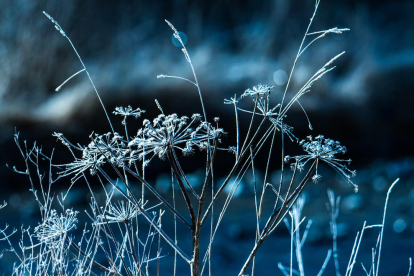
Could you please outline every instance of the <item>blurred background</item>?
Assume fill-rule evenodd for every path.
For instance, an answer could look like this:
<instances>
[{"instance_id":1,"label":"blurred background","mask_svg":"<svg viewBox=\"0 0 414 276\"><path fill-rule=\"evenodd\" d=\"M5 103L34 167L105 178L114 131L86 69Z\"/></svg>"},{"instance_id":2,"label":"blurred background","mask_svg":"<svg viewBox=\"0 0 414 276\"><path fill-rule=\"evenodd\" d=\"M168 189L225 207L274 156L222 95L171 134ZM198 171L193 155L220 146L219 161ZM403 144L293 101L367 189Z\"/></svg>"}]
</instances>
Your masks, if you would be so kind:
<instances>
[{"instance_id":1,"label":"blurred background","mask_svg":"<svg viewBox=\"0 0 414 276\"><path fill-rule=\"evenodd\" d=\"M154 2L138 0L130 1L55 1L1 0L0 6L0 165L1 201L5 200L10 204L2 212L1 223L20 225L24 219L34 218L36 212L26 179L7 168L5 163L22 168L23 162L13 139L15 131L30 145L36 140L48 154L56 147L55 161L60 164L71 160L69 154L52 136L53 132L63 132L72 142L86 144L92 131L102 134L111 130L94 91L85 73L77 75L56 92L56 88L82 67L69 43L41 12L46 11L56 19L73 42L93 79L117 131L122 132L121 119L112 114L115 107L129 105L147 110L143 117L151 119L159 113L153 99L158 99L165 113L176 113L180 116L201 113L198 93L191 84L176 79L156 79L161 74L192 78L191 70L179 47L174 45L171 30L163 19L169 20L186 38L186 45L197 73L209 118L220 117L220 125L228 132L234 131L234 111L232 106L224 105L223 101L260 83L275 86L272 95L275 105L281 98L288 75L314 8L313 0L282 0L262 1L244 0L206 1L166 0ZM381 271L384 275L405 275L408 271L408 257L414 257L414 158L412 138L414 123L414 1L378 1L368 0L322 1L310 32L333 28L350 28L349 32L328 35L311 46L298 61L288 94L289 98L325 63L342 51L347 51L335 64L337 68L320 79L301 100L314 130L309 130L306 118L299 106L293 106L285 121L295 128L294 133L299 138L321 134L340 142L348 148L345 158L352 158L351 168L358 171L355 181L361 189L357 194L339 177L328 170L320 183L308 187L305 215L314 220L304 252L306 272L316 275L331 245L328 214L325 205L328 187L343 198L338 222L341 230L338 243L342 271L346 269L355 236L366 219L368 224L380 224L387 189L397 177L402 178L390 198ZM212 275L228 275L238 272L254 241L254 226L246 226L239 208L254 214L254 202L243 204L252 198L252 189L247 178L222 224L222 231L215 243L218 267ZM283 225L263 249L258 260L259 275L282 275L277 268L277 262L289 263L289 234ZM369 267L371 249L375 244L378 232L373 230L366 234L359 256ZM164 175L157 173L161 169L169 169L161 164L148 169L154 183L162 183ZM184 161L184 168L196 179L200 173L191 161ZM132 133L142 125L139 119L128 124ZM235 135L229 134L223 144L234 145ZM62 181L55 193L67 190L69 184ZM273 180L278 180L278 162L273 169ZM5 261L9 256L0 260L0 269L7 271ZM354 275L364 275L359 263ZM333 271L333 263L331 259L327 274ZM82 195L82 184L78 183L78 194ZM83 200L76 204L86 204L87 192ZM218 178L226 172L217 170ZM232 247L223 242L232 240Z\"/></svg>"}]
</instances>

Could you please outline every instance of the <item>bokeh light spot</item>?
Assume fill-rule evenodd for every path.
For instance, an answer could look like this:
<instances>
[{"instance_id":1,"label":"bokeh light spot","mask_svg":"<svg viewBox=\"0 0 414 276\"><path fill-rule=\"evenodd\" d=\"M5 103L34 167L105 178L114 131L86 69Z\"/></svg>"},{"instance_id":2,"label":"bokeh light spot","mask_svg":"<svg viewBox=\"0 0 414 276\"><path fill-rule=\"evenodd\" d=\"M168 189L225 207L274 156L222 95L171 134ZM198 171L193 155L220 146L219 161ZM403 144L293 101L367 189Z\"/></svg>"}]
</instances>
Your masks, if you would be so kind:
<instances>
[{"instance_id":1,"label":"bokeh light spot","mask_svg":"<svg viewBox=\"0 0 414 276\"><path fill-rule=\"evenodd\" d=\"M9 201L10 205L15 208L21 207L20 206L22 202L21 196L20 195L16 193L16 194L11 195Z\"/></svg>"},{"instance_id":2,"label":"bokeh light spot","mask_svg":"<svg viewBox=\"0 0 414 276\"><path fill-rule=\"evenodd\" d=\"M182 32L178 32L183 44L185 45L187 41L187 36L186 34ZM182 47L182 46L179 40L172 35L172 43L177 47Z\"/></svg>"},{"instance_id":3,"label":"bokeh light spot","mask_svg":"<svg viewBox=\"0 0 414 276\"><path fill-rule=\"evenodd\" d=\"M240 81L243 77L243 71L241 67L239 66L232 66L228 71L228 77L231 81L235 82Z\"/></svg>"},{"instance_id":4,"label":"bokeh light spot","mask_svg":"<svg viewBox=\"0 0 414 276\"><path fill-rule=\"evenodd\" d=\"M372 184L373 187L376 192L381 192L385 190L387 186L387 183L385 178L381 176L378 176L374 178Z\"/></svg>"},{"instance_id":5,"label":"bokeh light spot","mask_svg":"<svg viewBox=\"0 0 414 276\"><path fill-rule=\"evenodd\" d=\"M273 79L276 84L279 85L283 85L287 83L288 77L287 73L283 70L277 70L273 75Z\"/></svg>"},{"instance_id":6,"label":"bokeh light spot","mask_svg":"<svg viewBox=\"0 0 414 276\"><path fill-rule=\"evenodd\" d=\"M406 222L402 219L398 219L394 222L393 227L394 231L398 233L400 233L404 231L406 227Z\"/></svg>"}]
</instances>

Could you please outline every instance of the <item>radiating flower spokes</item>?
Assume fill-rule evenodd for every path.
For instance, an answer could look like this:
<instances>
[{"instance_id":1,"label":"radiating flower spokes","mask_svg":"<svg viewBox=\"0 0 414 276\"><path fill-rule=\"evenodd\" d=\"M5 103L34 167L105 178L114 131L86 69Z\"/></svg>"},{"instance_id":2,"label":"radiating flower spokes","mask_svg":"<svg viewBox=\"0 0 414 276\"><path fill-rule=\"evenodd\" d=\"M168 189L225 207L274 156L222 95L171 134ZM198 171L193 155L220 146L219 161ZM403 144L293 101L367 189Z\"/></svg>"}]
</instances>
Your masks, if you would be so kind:
<instances>
[{"instance_id":1,"label":"radiating flower spokes","mask_svg":"<svg viewBox=\"0 0 414 276\"><path fill-rule=\"evenodd\" d=\"M312 136L308 136L307 140L303 140L299 143L307 154L293 157L287 156L285 158L285 162L287 162L291 159L295 159L297 165L294 165L297 169L302 170L307 163L311 160L316 160L317 164L322 161L329 165L343 177L349 184L353 186L355 191L358 192L358 186L351 181L351 178L356 175L356 171L351 171L344 163L350 164L351 160L339 159L334 156L340 153L344 154L346 151L346 147L340 145L340 142L329 139L325 139L323 135L319 135L313 139ZM315 176L311 177L314 182L318 182L321 178L317 171L317 166L316 169Z\"/></svg>"},{"instance_id":2,"label":"radiating flower spokes","mask_svg":"<svg viewBox=\"0 0 414 276\"><path fill-rule=\"evenodd\" d=\"M278 131L282 131L292 140L299 140L292 134L293 128L282 121L288 116L286 115L280 115L276 110L280 107L280 103L273 107L270 107L270 93L274 87L260 84L257 86L253 87L253 89L247 89L242 95L239 99L232 98L229 100L225 100L225 104L235 103L244 98L248 96L252 97L252 101L254 102L258 112L254 111L250 111L239 108L236 108L243 112L263 116L269 119L273 125Z\"/></svg>"},{"instance_id":3,"label":"radiating flower spokes","mask_svg":"<svg viewBox=\"0 0 414 276\"><path fill-rule=\"evenodd\" d=\"M123 116L124 118L122 121L122 125L125 125L126 123L126 118L129 116L133 116L131 117L137 118L141 117L142 113L145 113L145 110L141 110L140 108L135 109L135 111L129 104L128 107L116 107L114 112L113 110L113 114Z\"/></svg>"},{"instance_id":4,"label":"radiating flower spokes","mask_svg":"<svg viewBox=\"0 0 414 276\"><path fill-rule=\"evenodd\" d=\"M279 104L272 108L270 108L270 94L274 87L260 84L252 88L254 89L248 89L242 94L238 100L231 98L231 100L225 100L225 103L228 104L235 102L237 102L242 99L246 97L250 96L256 107L260 112L259 114L266 117L276 116L280 115L274 111L281 105ZM238 108L240 110L249 113L253 113L253 112Z\"/></svg>"},{"instance_id":5,"label":"radiating flower spokes","mask_svg":"<svg viewBox=\"0 0 414 276\"><path fill-rule=\"evenodd\" d=\"M214 127L210 123L202 122L197 126L195 127L196 123L201 120L201 114L194 114L191 118L190 124L186 122L190 119L186 116L179 118L177 114L166 115L161 114L156 118L154 119L152 125L149 120L144 120L144 128L138 130L137 134L127 146L138 148L132 152L130 157L142 160L144 156L152 154L150 161L154 156L158 156L161 160L165 158L169 149L175 148L181 151L185 155L192 155L194 152L194 147L198 147L201 150L207 148L208 144L210 140L218 139L224 132L222 128Z\"/></svg>"},{"instance_id":6,"label":"radiating flower spokes","mask_svg":"<svg viewBox=\"0 0 414 276\"><path fill-rule=\"evenodd\" d=\"M271 91L273 90L274 86L269 86L260 84L256 86L254 86L251 90L250 88L245 90L245 92L241 95L240 99L241 99L248 96L254 97L254 98L258 96L259 97L269 97Z\"/></svg>"},{"instance_id":7,"label":"radiating flower spokes","mask_svg":"<svg viewBox=\"0 0 414 276\"><path fill-rule=\"evenodd\" d=\"M143 128L139 129L136 136L129 142L117 133L109 133L102 135L94 134L90 135L91 141L87 147L71 145L60 133L55 135L68 147L82 151L82 157L75 159L72 163L61 165L66 169L61 173L65 176L70 175L74 175L72 182L77 181L85 171L89 170L93 176L100 167L107 163L110 163L117 167L130 166L136 161L142 161L145 167L156 156L163 160L167 155L168 151L172 149L179 149L186 157L195 154L194 148L197 147L201 150L207 149L212 141L216 140L220 143L220 137L225 133L222 128L218 128L218 117L215 121L217 126L215 128L211 123L200 122L202 118L200 114L194 114L191 119L185 116L180 117L176 114L166 115L160 114L152 122L147 119L143 120ZM120 109L116 112L130 112L135 112L132 110L122 110ZM149 155L149 159L144 157Z\"/></svg>"},{"instance_id":8,"label":"radiating flower spokes","mask_svg":"<svg viewBox=\"0 0 414 276\"><path fill-rule=\"evenodd\" d=\"M66 169L61 173L65 176L75 174L71 181L74 182L80 178L83 172L89 170L93 176L99 168L109 161L111 163L119 167L123 166L128 160L128 155L131 150L127 148L122 136L116 133L107 132L109 133L103 135L93 134L90 137L92 140L87 147L78 146L77 149L82 151L82 158L76 158L73 162L63 165Z\"/></svg>"},{"instance_id":9,"label":"radiating flower spokes","mask_svg":"<svg viewBox=\"0 0 414 276\"><path fill-rule=\"evenodd\" d=\"M139 208L130 202L125 203L124 201L119 201L121 202L115 203L109 202L108 207L105 212L97 217L98 219L95 225L110 223L123 222L127 222L138 216L141 213ZM144 205L141 204L141 201L137 202L143 207Z\"/></svg>"},{"instance_id":10,"label":"radiating flower spokes","mask_svg":"<svg viewBox=\"0 0 414 276\"><path fill-rule=\"evenodd\" d=\"M77 220L76 215L77 217L78 212L71 209L67 209L64 214L58 215L57 210L52 210L47 218L43 222L43 223L35 228L35 234L39 241L43 243L48 243L52 245L59 245L60 241L61 241L61 237L66 236L68 232L76 227Z\"/></svg>"},{"instance_id":11,"label":"radiating flower spokes","mask_svg":"<svg viewBox=\"0 0 414 276\"><path fill-rule=\"evenodd\" d=\"M110 223L127 223L141 214L141 212L138 206L130 202L120 201L116 203L108 202L108 206L105 211L105 212L97 216L97 221L93 224L100 225ZM163 203L159 203L151 207L144 209L148 211L155 208L161 205ZM137 204L139 204L143 210L148 201L143 204L140 199Z\"/></svg>"}]
</instances>

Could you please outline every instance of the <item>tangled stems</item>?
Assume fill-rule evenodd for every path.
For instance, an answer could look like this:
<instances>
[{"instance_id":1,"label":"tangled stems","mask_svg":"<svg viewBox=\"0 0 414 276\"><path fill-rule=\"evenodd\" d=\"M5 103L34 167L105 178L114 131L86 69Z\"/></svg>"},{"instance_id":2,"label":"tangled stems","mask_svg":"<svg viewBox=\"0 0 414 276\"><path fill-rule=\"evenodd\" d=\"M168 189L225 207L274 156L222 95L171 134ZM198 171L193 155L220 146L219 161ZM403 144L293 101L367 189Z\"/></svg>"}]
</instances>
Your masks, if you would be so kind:
<instances>
[{"instance_id":1,"label":"tangled stems","mask_svg":"<svg viewBox=\"0 0 414 276\"><path fill-rule=\"evenodd\" d=\"M258 250L264 241L276 227L280 221L282 221L291 209L292 207L310 179L312 174L316 168L316 160L310 168L308 172L304 178L292 194L288 195L288 199L283 202L282 206L274 209L265 226L255 244L255 245L247 259L239 273L239 276L244 275L247 269L251 262L254 258ZM290 189L291 185L290 184L287 194L289 194ZM284 208L287 208L285 212L283 213Z\"/></svg>"},{"instance_id":2,"label":"tangled stems","mask_svg":"<svg viewBox=\"0 0 414 276\"><path fill-rule=\"evenodd\" d=\"M190 258L178 247L175 243L161 228L158 224L154 222L154 221L147 212L147 211L142 208L138 203L130 197L121 189L118 186L103 170L104 169L99 168L99 172L106 178L108 182L110 182L112 186L116 188L120 193L138 208L144 217L149 223L150 221L151 226L155 228L166 241L169 245L173 247L182 258L189 263L191 262Z\"/></svg>"},{"instance_id":3,"label":"tangled stems","mask_svg":"<svg viewBox=\"0 0 414 276\"><path fill-rule=\"evenodd\" d=\"M99 263L92 259L75 244L67 235L66 237L65 237L69 244L80 254L84 257L95 266L99 268L101 270L111 275L120 276L122 276L121 275L105 267Z\"/></svg>"},{"instance_id":4,"label":"tangled stems","mask_svg":"<svg viewBox=\"0 0 414 276\"><path fill-rule=\"evenodd\" d=\"M242 147L244 148L229 174L228 175L225 180L215 194L205 213L201 222L201 224L203 224L207 218L213 206L221 192L222 192L231 179L232 176L236 173L239 166L242 162L244 157L248 152L248 150L255 140L257 138L259 131L262 127L266 119L266 117L264 117L261 122L256 132L253 136L246 147Z\"/></svg>"},{"instance_id":5,"label":"tangled stems","mask_svg":"<svg viewBox=\"0 0 414 276\"><path fill-rule=\"evenodd\" d=\"M328 30L308 33L320 1L317 0L314 12L298 51L280 103L272 104L270 94L273 87L260 84L244 91L240 98L234 97L224 102L233 105L236 119L236 144L225 149L217 147L225 133L218 125L218 119L214 119L215 125L208 123L204 104L194 67L178 31L170 22L166 21L173 31L173 35L180 42L182 51L194 74L192 80L180 77L160 75L159 78L174 78L187 81L196 86L201 102L202 115L194 114L191 118L174 114L166 115L156 99L157 106L161 113L151 121L144 118L142 127L138 129L135 137L127 126L127 118L131 117L136 118L141 117L145 111L140 109L116 107L114 114L121 116L125 137L115 132L110 121L111 132L103 135L91 135L91 141L88 146L75 145L66 140L61 133L55 135L69 149L75 160L69 164L57 165L61 170L59 177L70 176L72 181L70 188L81 178L85 180L92 195L93 225L96 231L88 242L88 247L92 238L100 242L91 243L95 251L101 247L108 259L110 269L94 261L89 247L83 251L66 236L67 231L71 229L73 220L52 220L50 226L57 226L58 232L49 233L46 225L45 239L41 243L48 244L67 242L92 265L111 275L144 275L143 264L149 262L155 236L158 235L158 252L154 259L158 260L158 273L161 247L160 243L161 237L179 255L189 264L192 276L199 276L204 271L200 269L200 232L207 218L211 218L211 229L209 245L206 251L209 261L211 276L211 246L218 227L245 173L251 167L255 178L254 189L257 228L254 247L240 271L240 275L244 274L254 259L261 245L286 216L303 191L309 180L317 181L322 179L317 170L321 162L328 164L352 185L358 188L350 179L355 173L344 164L351 160L337 159L336 154L345 152L345 148L335 141L319 136L314 139L310 138L300 143L306 153L293 157L285 156L284 144L285 134L293 143L298 141L293 132L293 128L284 123L288 112L294 103L298 103L305 113L311 128L308 116L298 100L309 91L313 83L335 67L328 68L342 53L334 57L315 73L289 101L285 99L295 66L300 56L313 42L329 33L340 33L349 29L332 28ZM169 162L172 185L177 181L187 207L186 214L177 211L174 197L172 205L145 179L145 169L154 158ZM192 252L188 256L178 244L177 238L173 241L161 227L161 219L156 220L157 213L152 213L145 207L144 192L147 188L159 201L152 208L163 204L172 214L186 225L191 233L188 238L192 240ZM195 155L197 148L206 152L205 173L201 190L192 186L188 180L177 156L181 152L186 158ZM280 131L282 138L282 173L278 191L267 180L271 166L271 156L277 131ZM218 150L224 150L235 154L235 162L221 185L215 191L213 168ZM258 199L254 163L254 159L263 148L267 148L268 140L270 143L265 170L265 175L260 199ZM41 184L43 204L37 196L28 168L23 174L29 175L33 192L41 210L43 222L54 214L49 212L51 204L49 189L46 194ZM69 41L82 64L83 68L65 81L57 90L61 89L67 82L82 72L87 74L109 120L106 110L87 70L71 41L61 27L52 17L44 13L54 24L57 30ZM91 187L85 175L85 171L96 176L101 183L106 197L105 206L99 206ZM273 209L269 217L261 224L264 193L268 187L272 187L276 197ZM280 196L283 179L284 163L294 159L291 165L293 174L285 196ZM220 213L216 225L213 209L225 188L234 180ZM142 216L149 224L149 231L146 242L142 242L138 233L138 216ZM34 150L25 152L19 147L27 167L33 162L38 170L38 152ZM250 121L245 122L249 126L244 139L240 132L239 111L252 115ZM134 196L129 178L138 180L142 185L142 198ZM116 189L127 201L127 208L112 202L112 196ZM297 173L310 165L308 172L295 188L294 183ZM237 104L240 100L248 98L253 102L253 108L241 109ZM110 223L116 223L122 236L122 242L117 240ZM103 166L111 167L123 184L119 184ZM318 35L310 43L304 44L307 35ZM102 245L99 236L103 232L109 243ZM104 181L109 182L113 188L111 192L107 191ZM211 184L211 200L207 198L207 191ZM81 151L81 157L75 157L74 150ZM139 168L138 163L142 163L142 174ZM137 222L136 227L132 223L133 219ZM257 117L261 118L258 122L254 121ZM268 121L270 126L265 128ZM203 267L206 263L205 256ZM177 234L175 226L175 238Z\"/></svg>"}]
</instances>

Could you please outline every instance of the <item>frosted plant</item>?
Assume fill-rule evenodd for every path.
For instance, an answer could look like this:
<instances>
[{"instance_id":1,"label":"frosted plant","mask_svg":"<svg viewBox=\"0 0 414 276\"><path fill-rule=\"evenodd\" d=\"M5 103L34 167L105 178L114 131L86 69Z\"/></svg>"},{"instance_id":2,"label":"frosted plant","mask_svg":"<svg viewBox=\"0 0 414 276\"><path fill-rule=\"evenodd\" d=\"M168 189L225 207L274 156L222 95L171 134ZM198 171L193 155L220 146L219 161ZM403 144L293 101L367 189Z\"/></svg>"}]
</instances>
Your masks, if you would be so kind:
<instances>
[{"instance_id":1,"label":"frosted plant","mask_svg":"<svg viewBox=\"0 0 414 276\"><path fill-rule=\"evenodd\" d=\"M301 226L307 218L305 217L302 218L302 211L304 207L305 201L305 196L301 195L298 199L294 205L289 213L290 219L291 217L290 224L287 218L284 219L284 222L291 236L290 267L283 266L283 263L278 263L278 267L285 276L292 275L292 273L301 276L305 276L305 271L303 261L302 249L305 243L310 229L313 221L309 219L303 234L301 234ZM322 275L329 261L332 254L332 250L329 250L326 258L319 271L318 276ZM295 254L298 269L297 270L293 268L293 257Z\"/></svg>"},{"instance_id":2,"label":"frosted plant","mask_svg":"<svg viewBox=\"0 0 414 276\"><path fill-rule=\"evenodd\" d=\"M141 214L140 209L143 209L145 205L141 203L141 199L138 203L141 207L139 208L135 205L129 202L122 201L116 203L108 202L105 212L97 216L95 224L118 223L126 223L130 222L134 219ZM156 208L160 205L159 204L145 209L147 211Z\"/></svg>"},{"instance_id":3,"label":"frosted plant","mask_svg":"<svg viewBox=\"0 0 414 276\"><path fill-rule=\"evenodd\" d=\"M221 148L218 144L228 142L216 116L211 122L206 111L194 64L178 30L170 22L165 20L181 46L181 50L193 73L191 78L162 74L157 78L189 82L196 87L200 99L202 114L195 114L190 117L180 115L171 110L166 113L156 99L156 104L161 113L156 118L145 118L145 111L140 108L126 107L116 107L113 113L122 117L121 126L123 132L115 132L99 94L84 64L72 42L59 24L49 15L45 13L60 33L69 41L83 68L60 85L57 90L63 89L64 85L79 74L86 73L103 108L111 129L107 134L90 134L90 144L82 145L70 142L61 132L53 135L67 147L74 161L58 165L52 164L52 156L47 157L36 147L29 149L20 145L16 136L15 139L26 165L25 170L14 170L29 177L33 194L39 204L42 221L33 234L40 239L40 248L50 248L26 259L19 255L22 271L31 263L38 262L38 267L58 256L61 274L68 274L68 256L74 256L76 275L149 275L151 264L160 273L161 250L164 245L174 253L174 272L179 257L188 265L192 276L200 276L208 270L210 276L215 265L211 262L214 239L227 210L247 172L252 170L255 210L255 227L254 244L239 272L240 276L245 275L250 266L252 276L255 269L256 257L262 244L289 215L292 219L290 226L292 242L296 244L296 255L300 260L302 246L309 228L300 237L300 214L304 203L300 198L308 182L322 180L318 172L319 162L327 163L357 190L357 185L350 180L356 174L346 166L350 161L336 157L347 150L340 143L320 136L298 142L288 119L288 113L292 106L297 104L303 111L312 131L312 126L305 110L300 102L301 98L309 93L314 83L335 68L332 64L345 53L337 54L318 70L290 96L290 83L296 64L306 49L329 33L341 33L349 29L330 28L326 30L309 32L320 2L316 0L315 9L298 50L284 91L277 101L273 102L279 96L272 94L273 86L259 84L223 102L234 106L236 140ZM75 243L75 237L67 236L77 222L75 210L59 216L52 208L51 186L56 180L67 176L71 177L70 189L75 182L84 182L91 195L91 225ZM167 171L171 176L172 195L165 196L157 191L151 177L146 176L147 166L155 158L167 161L170 167ZM181 158L196 158L205 160L205 173L198 187L186 174L186 168L181 165ZM37 190L29 166L35 166L36 172L40 174L38 163L42 157L50 164L50 182L47 189L40 176ZM217 158L228 158L229 153L233 154L231 168L222 181L217 181L214 171ZM304 150L305 154L292 157L286 155L284 144L286 137ZM256 158L265 160L263 184L256 177ZM177 221L181 221L186 229L182 230L191 244L181 243L177 237ZM127 123L130 117L142 120L142 127L131 132L131 127ZM174 226L166 229L161 222L162 216L173 216ZM179 208L174 188L177 183L186 209ZM275 183L269 183L270 171L280 170L280 180ZM201 228L211 230L207 245L201 242ZM292 161L293 172L286 181L285 163ZM270 210L265 210L264 197L275 199ZM113 196L115 189L124 200L114 203ZM282 154L277 160L286 161L275 166L274 152ZM52 179L52 169L58 169L58 179ZM250 104L239 108L239 102L251 100ZM299 264L299 274L304 275L303 265ZM56 254L51 248L60 248L62 253ZM99 264L95 259L98 255L104 258ZM240 112L251 119L241 120ZM275 151L273 147L281 144L281 151ZM8 236L4 230L0 232L6 241ZM283 267L284 271L293 272L291 261L290 269ZM324 268L329 260L330 252L322 267ZM96 182L103 187L93 186L92 181ZM51 269L45 268L40 272L47 273ZM242 126L248 126L246 132ZM156 174L163 173L156 169Z\"/></svg>"},{"instance_id":4,"label":"frosted plant","mask_svg":"<svg viewBox=\"0 0 414 276\"><path fill-rule=\"evenodd\" d=\"M398 183L399 179L396 179L389 188L387 194L383 214L383 219L381 224L367 225L365 220L361 231L357 233L353 247L350 253L349 262L344 274L341 274L338 258L339 259L337 244L337 222L339 211L340 197L335 197L333 191L328 189L328 197L329 201L326 203L330 218L330 228L333 242L332 249L328 250L327 255L317 275L322 276L332 256L333 256L336 276L344 275L351 276L356 263L357 257L361 247L361 243L365 230L371 230L379 229L380 232L375 247L372 247L372 257L370 267L365 267L361 261L362 268L366 276L378 276L380 262L382 241L384 233L385 221L389 197L394 186ZM291 220L290 224L286 217L284 221L290 233L291 239L290 266L288 267L279 262L278 267L284 276L294 275L305 276L305 270L303 264L302 248L310 231L312 222L310 219L301 238L300 227L307 217L301 217L303 208L305 201L301 195L289 213ZM298 269L296 270L293 265L293 256L296 256L297 265ZM408 275L410 275L412 263L412 259L409 257L409 264Z\"/></svg>"},{"instance_id":5,"label":"frosted plant","mask_svg":"<svg viewBox=\"0 0 414 276\"><path fill-rule=\"evenodd\" d=\"M253 111L250 111L239 108L237 109L247 113L260 115L270 120L276 130L281 131L285 134L292 140L297 139L293 134L293 127L289 126L282 121L288 116L286 115L281 116L276 110L280 109L281 103L271 108L270 99L270 94L274 87L260 84L252 88L254 89L248 89L236 100L232 98L229 100L225 100L225 104L236 104L242 99L246 97L250 96L252 100L255 105Z\"/></svg>"},{"instance_id":6,"label":"frosted plant","mask_svg":"<svg viewBox=\"0 0 414 276\"><path fill-rule=\"evenodd\" d=\"M339 207L341 198L340 196L336 197L335 196L333 191L329 189L328 190L328 197L329 201L326 204L330 217L330 229L332 236L333 244L332 248L333 252L333 257L335 265L336 276L341 276L340 271L338 258L337 245L337 238L338 234L337 227L337 221L339 213Z\"/></svg>"},{"instance_id":7,"label":"frosted plant","mask_svg":"<svg viewBox=\"0 0 414 276\"><path fill-rule=\"evenodd\" d=\"M224 134L223 129L211 125L205 122L201 122L197 127L195 124L201 120L201 115L195 114L191 117L191 121L188 123L189 118L185 116L180 117L176 114L167 115L161 114L154 119L152 124L148 119L143 120L144 128L139 129L136 136L127 144L131 148L137 147L132 153L131 158L137 160L143 160L144 155L152 155L147 162L149 162L154 156L158 156L160 159L164 159L171 150L177 149L182 151L183 155L188 156L194 154L194 147L197 147L201 150L205 150L208 146L208 141L218 139Z\"/></svg>"},{"instance_id":8,"label":"frosted plant","mask_svg":"<svg viewBox=\"0 0 414 276\"><path fill-rule=\"evenodd\" d=\"M253 87L253 89L246 89L244 93L242 94L240 98L243 98L249 96L256 98L256 96L262 98L267 98L270 96L270 92L273 90L274 86L269 86L260 84L258 85Z\"/></svg>"},{"instance_id":9,"label":"frosted plant","mask_svg":"<svg viewBox=\"0 0 414 276\"><path fill-rule=\"evenodd\" d=\"M51 244L51 246L59 246L61 242L62 237L65 238L70 230L75 229L78 221L76 217L78 212L69 209L59 216L56 210L51 210L49 217L44 220L43 223L35 228L35 234L39 241L45 243Z\"/></svg>"},{"instance_id":10,"label":"frosted plant","mask_svg":"<svg viewBox=\"0 0 414 276\"><path fill-rule=\"evenodd\" d=\"M351 181L351 177L355 177L356 171L352 171L343 163L350 163L351 159L346 160L336 158L336 154L342 153L342 154L346 153L346 147L340 145L340 142L329 139L325 139L323 135L319 135L313 139L312 136L308 136L307 140L303 140L299 143L307 154L293 157L287 156L285 158L285 162L289 162L290 159L295 159L297 163L290 166L294 169L296 167L302 170L307 163L312 160L316 160L315 174L312 178L313 182L318 182L321 178L317 171L319 161L323 161L330 166L335 170L354 187L355 192L359 191L358 190L358 186Z\"/></svg>"},{"instance_id":11,"label":"frosted plant","mask_svg":"<svg viewBox=\"0 0 414 276\"><path fill-rule=\"evenodd\" d=\"M53 134L65 145L82 152L82 158L76 158L73 162L59 166L67 168L61 174L65 176L75 174L71 182L75 182L80 178L85 171L89 170L91 175L95 175L98 169L106 163L109 162L117 166L121 166L130 159L127 155L130 151L126 148L126 144L122 140L123 137L116 133L112 134L110 132L104 135L93 134L89 137L92 139L88 146L75 146L68 141L66 139L62 134L58 133Z\"/></svg>"},{"instance_id":12,"label":"frosted plant","mask_svg":"<svg viewBox=\"0 0 414 276\"><path fill-rule=\"evenodd\" d=\"M94 223L98 224L126 222L129 222L140 214L140 212L139 208L128 202L126 203L123 201L121 201L117 203L112 203L108 204L109 206L104 214L100 215L98 215L98 221Z\"/></svg>"},{"instance_id":13,"label":"frosted plant","mask_svg":"<svg viewBox=\"0 0 414 276\"><path fill-rule=\"evenodd\" d=\"M113 114L123 116L124 118L122 121L122 125L126 125L126 118L129 116L133 116L131 117L137 118L141 117L142 114L145 113L145 110L141 110L140 108L135 109L135 110L130 106L129 106L125 108L123 107L116 107L114 112L113 110Z\"/></svg>"}]
</instances>

